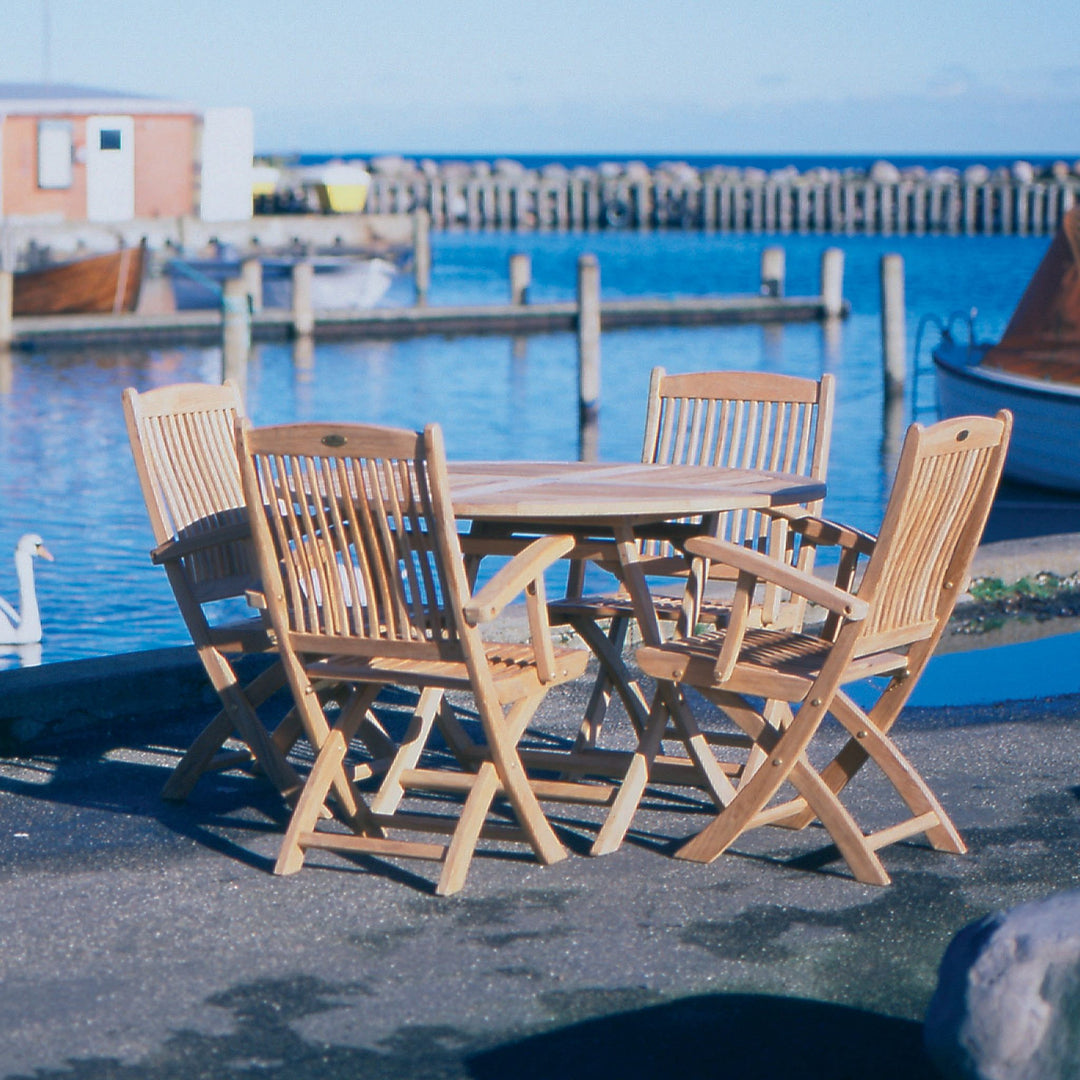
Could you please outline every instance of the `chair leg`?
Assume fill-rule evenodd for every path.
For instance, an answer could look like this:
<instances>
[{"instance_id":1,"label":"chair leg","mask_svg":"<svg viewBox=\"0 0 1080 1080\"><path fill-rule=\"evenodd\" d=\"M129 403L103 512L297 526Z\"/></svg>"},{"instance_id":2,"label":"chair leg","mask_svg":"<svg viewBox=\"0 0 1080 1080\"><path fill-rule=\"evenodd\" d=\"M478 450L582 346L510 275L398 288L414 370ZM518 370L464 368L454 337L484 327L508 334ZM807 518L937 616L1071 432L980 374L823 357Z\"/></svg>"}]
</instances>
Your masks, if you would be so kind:
<instances>
[{"instance_id":1,"label":"chair leg","mask_svg":"<svg viewBox=\"0 0 1080 1080\"><path fill-rule=\"evenodd\" d=\"M376 794L370 802L372 812L381 815L389 815L395 811L406 793L400 779L406 770L414 768L426 746L444 697L443 691L427 687L422 693L406 733Z\"/></svg>"},{"instance_id":2,"label":"chair leg","mask_svg":"<svg viewBox=\"0 0 1080 1080\"><path fill-rule=\"evenodd\" d=\"M868 715L843 692L836 694L831 711L852 737L820 773L822 781L835 796L839 794L867 760L874 759L915 818L929 817L934 821L923 830L931 846L938 850L963 855L967 848L955 825L929 786L887 733L900 710L883 696ZM816 818L813 809L808 807L774 823L780 826L795 829L803 828Z\"/></svg>"},{"instance_id":3,"label":"chair leg","mask_svg":"<svg viewBox=\"0 0 1080 1080\"><path fill-rule=\"evenodd\" d=\"M446 699L445 694L440 694L439 705L436 715L436 726L459 765L464 769L470 770L475 769L479 746L473 741L465 730L453 708Z\"/></svg>"},{"instance_id":4,"label":"chair leg","mask_svg":"<svg viewBox=\"0 0 1080 1080\"><path fill-rule=\"evenodd\" d=\"M497 701L488 699L482 692L476 694L476 701L483 720L492 762L503 790L538 860L546 866L567 858L567 851L556 835L539 804L517 750L518 741L548 690L545 686L537 692L513 702L505 713Z\"/></svg>"},{"instance_id":5,"label":"chair leg","mask_svg":"<svg viewBox=\"0 0 1080 1080\"><path fill-rule=\"evenodd\" d=\"M820 776L803 759L793 768L790 780L822 823L857 880L865 884L884 886L889 884L891 880L882 863L854 819L835 795L822 781Z\"/></svg>"},{"instance_id":6,"label":"chair leg","mask_svg":"<svg viewBox=\"0 0 1080 1080\"><path fill-rule=\"evenodd\" d=\"M590 850L591 855L597 856L613 852L621 845L646 788L653 763L661 747L669 716L669 710L664 689L657 689L645 728L619 786L615 799Z\"/></svg>"},{"instance_id":7,"label":"chair leg","mask_svg":"<svg viewBox=\"0 0 1080 1080\"><path fill-rule=\"evenodd\" d=\"M573 619L571 625L597 658L600 669L578 738L576 748L581 749L595 746L613 688L618 693L636 733L640 735L646 725L650 709L640 686L630 673L622 659L622 648L629 620L613 619L609 634L605 632L591 619Z\"/></svg>"},{"instance_id":8,"label":"chair leg","mask_svg":"<svg viewBox=\"0 0 1080 1080\"><path fill-rule=\"evenodd\" d=\"M181 802L186 800L200 777L212 767L212 762L234 730L232 719L226 711L221 709L190 745L171 773L161 792L161 797L166 800ZM249 752L248 759L252 759Z\"/></svg>"},{"instance_id":9,"label":"chair leg","mask_svg":"<svg viewBox=\"0 0 1080 1080\"><path fill-rule=\"evenodd\" d=\"M605 639L608 647L602 654L597 653L600 665L575 744L575 750L596 748L616 680L609 669L616 657L620 662L628 624L627 619L616 616L612 618ZM571 624L588 644L590 628L596 629L596 624L592 620L576 619ZM599 643L598 633L594 640Z\"/></svg>"},{"instance_id":10,"label":"chair leg","mask_svg":"<svg viewBox=\"0 0 1080 1080\"><path fill-rule=\"evenodd\" d=\"M717 807L721 809L732 801L738 792L718 762L706 737L702 732L684 695L680 692L675 695L672 719L680 739L688 755L705 781L705 788Z\"/></svg>"},{"instance_id":11,"label":"chair leg","mask_svg":"<svg viewBox=\"0 0 1080 1080\"><path fill-rule=\"evenodd\" d=\"M320 751L291 817L274 867L274 874L287 875L299 871L304 861L304 848L301 842L304 834L312 832L319 817L334 778L341 770L347 749L347 743L340 731L332 731Z\"/></svg>"},{"instance_id":12,"label":"chair leg","mask_svg":"<svg viewBox=\"0 0 1080 1080\"><path fill-rule=\"evenodd\" d=\"M820 773L833 792L839 794L868 759L869 755L855 729L849 729L851 737L834 758ZM894 679L888 685L870 711L868 719L878 731L888 733L913 689L909 679ZM836 693L834 713L840 721L840 711L845 703L860 717L867 717L842 690ZM784 821L784 827L797 829L805 827L815 818L808 809ZM864 725L866 720L859 722L859 731Z\"/></svg>"},{"instance_id":13,"label":"chair leg","mask_svg":"<svg viewBox=\"0 0 1080 1080\"><path fill-rule=\"evenodd\" d=\"M304 860L303 838L314 831L318 819L322 816L331 791L335 792L344 822L357 833L375 837L383 837L383 831L374 820L370 810L353 784L348 780L343 765L351 738L381 689L380 685L371 685L353 694L343 709L336 726L322 739L316 759L297 801L280 848L274 872L282 875L294 873L300 869Z\"/></svg>"},{"instance_id":14,"label":"chair leg","mask_svg":"<svg viewBox=\"0 0 1080 1080\"><path fill-rule=\"evenodd\" d=\"M238 735L250 748L259 767L273 786L287 799L291 799L299 788L301 782L297 774L276 745L238 683L219 690L219 695L232 721Z\"/></svg>"},{"instance_id":15,"label":"chair leg","mask_svg":"<svg viewBox=\"0 0 1080 1080\"><path fill-rule=\"evenodd\" d=\"M768 755L768 763L757 769L738 789L736 797L707 825L679 848L676 857L693 861L712 862L724 852L737 837L751 825L751 821L772 799L800 762L800 758L827 712L823 699L815 698L815 705L805 701L790 724L781 733L765 722L762 715L749 710L753 715L749 718L740 715L737 710L729 709L729 713ZM750 722L756 716L757 723Z\"/></svg>"},{"instance_id":16,"label":"chair leg","mask_svg":"<svg viewBox=\"0 0 1080 1080\"><path fill-rule=\"evenodd\" d=\"M161 793L163 799L182 802L188 798L199 778L206 772L216 767L215 760L227 740L238 730L228 709L223 707L197 737L174 768ZM252 710L257 709L285 685L286 680L280 663L276 662L243 687L240 692ZM274 742L279 758L283 760L291 747L291 742L283 743L275 731ZM213 671L207 671L216 687L219 680L229 680L223 668L215 662ZM298 780L294 773L289 791L281 791L287 797L295 797ZM230 757L225 767L232 767L244 761ZM247 746L248 761L256 759L252 749ZM232 672L231 665L217 653L222 664Z\"/></svg>"},{"instance_id":17,"label":"chair leg","mask_svg":"<svg viewBox=\"0 0 1080 1080\"><path fill-rule=\"evenodd\" d=\"M893 740L868 717L846 696L839 694L833 704L833 713L853 736L863 750L881 769L911 813L914 819L931 815L938 823L924 830L928 840L935 849L957 854L965 853L967 849L955 826L935 795L914 766L899 749Z\"/></svg>"},{"instance_id":18,"label":"chair leg","mask_svg":"<svg viewBox=\"0 0 1080 1080\"><path fill-rule=\"evenodd\" d=\"M622 781L611 808L590 851L592 855L610 854L620 846L644 795L656 756L660 751L670 718L689 758L695 765L701 785L708 793L718 808L722 808L735 798L736 790L716 759L681 691L673 686L662 684L655 694L646 733L642 738Z\"/></svg>"},{"instance_id":19,"label":"chair leg","mask_svg":"<svg viewBox=\"0 0 1080 1080\"><path fill-rule=\"evenodd\" d=\"M448 846L442 872L436 887L436 894L443 896L453 895L462 888L484 823L498 789L498 775L492 762L484 762L480 767L466 800Z\"/></svg>"}]
</instances>

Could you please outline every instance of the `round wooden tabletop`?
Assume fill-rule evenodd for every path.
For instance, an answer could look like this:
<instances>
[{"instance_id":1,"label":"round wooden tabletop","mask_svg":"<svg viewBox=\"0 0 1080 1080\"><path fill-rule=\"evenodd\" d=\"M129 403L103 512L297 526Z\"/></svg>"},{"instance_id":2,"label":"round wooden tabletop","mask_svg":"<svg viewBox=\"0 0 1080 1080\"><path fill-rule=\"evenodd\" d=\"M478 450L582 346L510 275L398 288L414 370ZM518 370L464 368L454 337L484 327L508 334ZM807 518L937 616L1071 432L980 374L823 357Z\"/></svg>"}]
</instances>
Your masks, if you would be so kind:
<instances>
[{"instance_id":1,"label":"round wooden tabletop","mask_svg":"<svg viewBox=\"0 0 1080 1080\"><path fill-rule=\"evenodd\" d=\"M454 462L448 463L452 499L457 517L490 520L571 520L644 522L731 510L785 506L813 501L824 497L825 483L794 475L751 469L733 469L703 466L612 463L508 461Z\"/></svg>"}]
</instances>

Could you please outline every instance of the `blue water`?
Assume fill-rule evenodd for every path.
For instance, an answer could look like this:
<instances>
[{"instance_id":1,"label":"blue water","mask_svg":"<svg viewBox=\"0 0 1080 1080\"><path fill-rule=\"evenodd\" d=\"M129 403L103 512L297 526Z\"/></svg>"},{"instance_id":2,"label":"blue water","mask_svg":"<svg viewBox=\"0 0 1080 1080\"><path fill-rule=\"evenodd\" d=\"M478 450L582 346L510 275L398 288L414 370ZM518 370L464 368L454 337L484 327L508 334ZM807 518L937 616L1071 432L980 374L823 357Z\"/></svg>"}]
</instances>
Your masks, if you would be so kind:
<instances>
[{"instance_id":1,"label":"blue water","mask_svg":"<svg viewBox=\"0 0 1080 1080\"><path fill-rule=\"evenodd\" d=\"M875 530L891 478L895 444L883 430L880 369L879 262L882 253L902 253L906 268L909 353L921 315L978 306L978 328L985 337L999 334L1047 245L1046 238L964 237L882 238L728 237L685 234L513 235L460 233L434 236L430 304L489 303L508 299L507 260L512 251L528 251L533 261L532 299L572 299L578 255L591 251L599 260L605 297L756 292L762 247L780 244L786 249L788 294L817 293L821 252L830 245L845 251L845 291L853 315L832 335L818 325L639 329L604 333L599 450L602 460L637 459L649 371L657 363L675 371L720 367L837 376L838 402L830 480L829 514ZM222 377L219 349L176 348L147 350L63 350L15 354L0 365L0 593L15 600L14 570L8 556L22 532L40 531L57 560L38 566L37 581L45 631L43 663L186 643L185 633L163 575L146 558L151 539L127 444L120 405L121 390ZM443 424L450 456L569 459L578 457L576 345L572 333L524 337L462 337L318 344L312 367L297 366L289 344L257 346L248 372L248 409L256 424L318 418L417 426L433 420ZM909 396L905 418L934 419L932 382L922 376ZM393 287L387 303L411 303L412 285L404 278ZM0 667L19 664L19 656L0 656Z\"/></svg>"},{"instance_id":2,"label":"blue water","mask_svg":"<svg viewBox=\"0 0 1080 1080\"><path fill-rule=\"evenodd\" d=\"M1075 693L1080 691L1080 633L1068 633L987 649L938 655L932 659L912 695L911 704L917 706L931 706L947 704L978 704Z\"/></svg>"}]
</instances>

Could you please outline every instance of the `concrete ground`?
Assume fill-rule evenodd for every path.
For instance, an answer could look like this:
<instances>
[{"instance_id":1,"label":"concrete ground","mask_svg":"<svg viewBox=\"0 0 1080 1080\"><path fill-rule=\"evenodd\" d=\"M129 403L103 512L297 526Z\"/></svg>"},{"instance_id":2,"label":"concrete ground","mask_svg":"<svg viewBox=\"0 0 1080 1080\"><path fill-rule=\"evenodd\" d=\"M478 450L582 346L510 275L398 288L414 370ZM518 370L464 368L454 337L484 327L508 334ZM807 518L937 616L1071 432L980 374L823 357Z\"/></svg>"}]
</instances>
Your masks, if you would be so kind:
<instances>
[{"instance_id":1,"label":"concrete ground","mask_svg":"<svg viewBox=\"0 0 1080 1080\"><path fill-rule=\"evenodd\" d=\"M959 928L990 911L1080 886L1080 695L964 708L906 710L897 727L897 740L941 797L971 848L963 857L934 852L919 838L882 853L894 884L880 889L854 883L821 829L756 831L710 866L670 859L673 843L703 823L702 807L683 797L651 799L620 852L596 859L585 855L598 813L567 806L553 811L572 856L544 869L516 850L477 855L462 893L446 900L433 896L431 866L312 854L302 872L284 879L270 873L285 816L278 800L261 780L234 773L203 778L187 804L165 804L158 795L170 768L213 709L202 672L186 649L4 673L0 692L0 1079L193 1080L224 1077L315 1078L689 1078L722 1076L911 1080L935 1075L921 1050L921 1025L945 947ZM886 787L868 766L853 783L849 804L866 827L893 821ZM569 737L588 689L586 685L558 688L546 700L536 727L557 737ZM999 548L978 572L996 574L1014 554L1016 576L1038 569L1072 572L1053 552Z\"/></svg>"},{"instance_id":2,"label":"concrete ground","mask_svg":"<svg viewBox=\"0 0 1080 1080\"><path fill-rule=\"evenodd\" d=\"M463 894L444 900L432 895L430 866L313 855L301 873L286 879L270 874L284 813L262 781L237 774L204 778L186 805L165 804L158 794L170 767L208 713L169 696L158 709L127 720L41 738L0 763L0 1078L150 1080L261 1076L286 1078L421 1077L746 1077L915 1078L934 1075L921 1052L920 1027L946 944L961 927L989 911L1080 886L1080 696L964 709L909 710L898 727L900 742L952 812L972 851L964 856L943 855L914 840L885 850L891 888L854 883L819 827L798 834L760 829L710 866L671 860L670 843L699 825L703 816L679 801L652 801L621 851L598 859L583 854L596 822L592 813L564 807L556 816L574 855L546 869L515 853L476 857ZM581 713L583 688L569 686L549 694L540 727L568 735L568 718ZM866 768L851 802L867 825L887 821L883 785Z\"/></svg>"}]
</instances>

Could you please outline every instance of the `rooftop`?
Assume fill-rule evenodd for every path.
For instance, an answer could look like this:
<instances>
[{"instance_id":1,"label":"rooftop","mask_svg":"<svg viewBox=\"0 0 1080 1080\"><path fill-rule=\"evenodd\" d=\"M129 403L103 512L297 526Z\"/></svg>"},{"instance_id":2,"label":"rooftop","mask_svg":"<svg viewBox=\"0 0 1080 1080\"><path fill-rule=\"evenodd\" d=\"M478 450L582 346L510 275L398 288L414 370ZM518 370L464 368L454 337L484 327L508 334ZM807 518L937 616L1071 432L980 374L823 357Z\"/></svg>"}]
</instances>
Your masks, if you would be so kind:
<instances>
[{"instance_id":1,"label":"rooftop","mask_svg":"<svg viewBox=\"0 0 1080 1080\"><path fill-rule=\"evenodd\" d=\"M38 82L34 83L0 83L0 113L55 113L99 110L106 104L114 111L167 112L194 112L194 105L160 97L118 90L83 86L75 84Z\"/></svg>"}]
</instances>

